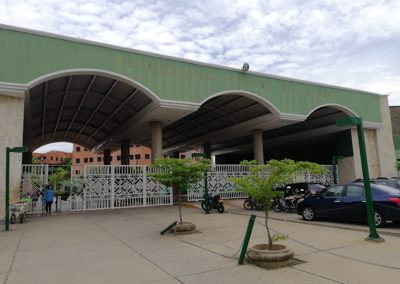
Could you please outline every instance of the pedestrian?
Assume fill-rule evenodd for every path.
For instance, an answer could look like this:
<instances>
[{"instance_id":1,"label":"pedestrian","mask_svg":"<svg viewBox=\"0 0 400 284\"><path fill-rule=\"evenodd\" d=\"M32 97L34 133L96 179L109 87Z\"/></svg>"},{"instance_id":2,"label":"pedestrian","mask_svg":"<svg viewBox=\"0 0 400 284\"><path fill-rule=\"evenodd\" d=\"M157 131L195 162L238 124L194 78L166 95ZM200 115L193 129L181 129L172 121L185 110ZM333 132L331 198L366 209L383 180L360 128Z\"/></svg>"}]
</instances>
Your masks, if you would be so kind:
<instances>
[{"instance_id":1,"label":"pedestrian","mask_svg":"<svg viewBox=\"0 0 400 284\"><path fill-rule=\"evenodd\" d=\"M51 215L51 208L53 203L54 193L53 187L50 185L48 186L47 186L44 193L45 209L47 215Z\"/></svg>"}]
</instances>

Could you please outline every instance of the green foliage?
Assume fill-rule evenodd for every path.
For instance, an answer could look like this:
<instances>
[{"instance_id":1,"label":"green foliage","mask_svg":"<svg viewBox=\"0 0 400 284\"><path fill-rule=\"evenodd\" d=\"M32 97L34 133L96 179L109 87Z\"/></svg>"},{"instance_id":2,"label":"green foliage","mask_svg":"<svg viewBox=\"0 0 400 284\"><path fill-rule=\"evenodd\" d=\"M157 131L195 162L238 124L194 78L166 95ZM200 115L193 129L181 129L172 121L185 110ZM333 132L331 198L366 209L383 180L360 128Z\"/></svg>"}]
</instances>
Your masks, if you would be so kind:
<instances>
[{"instance_id":1,"label":"green foliage","mask_svg":"<svg viewBox=\"0 0 400 284\"><path fill-rule=\"evenodd\" d=\"M289 237L287 235L279 234L274 234L272 237L272 242L276 242L281 240L285 240Z\"/></svg>"},{"instance_id":2,"label":"green foliage","mask_svg":"<svg viewBox=\"0 0 400 284\"><path fill-rule=\"evenodd\" d=\"M70 176L69 171L62 167L59 167L56 171L56 172L52 174L49 178L49 184L50 184L57 187L61 186L61 183L65 180L69 179Z\"/></svg>"},{"instance_id":3,"label":"green foliage","mask_svg":"<svg viewBox=\"0 0 400 284\"><path fill-rule=\"evenodd\" d=\"M322 174L327 170L317 164L309 162L298 162L288 159L282 160L270 160L264 165L257 165L252 161L243 161L240 165L249 165L249 174L246 176L228 179L229 181L234 182L238 185L238 190L245 192L259 203L264 208L266 219L265 225L267 230L269 247L272 248L273 237L271 237L268 226L268 212L272 206L273 200L279 197L283 194L281 191L275 190L278 185L291 183L293 176L304 172L308 172L312 174Z\"/></svg>"},{"instance_id":4,"label":"green foliage","mask_svg":"<svg viewBox=\"0 0 400 284\"><path fill-rule=\"evenodd\" d=\"M400 161L397 161L396 163L396 167L397 171L400 171Z\"/></svg>"},{"instance_id":5,"label":"green foliage","mask_svg":"<svg viewBox=\"0 0 400 284\"><path fill-rule=\"evenodd\" d=\"M72 159L70 158L65 158L64 161L65 166L70 167L72 166Z\"/></svg>"},{"instance_id":6,"label":"green foliage","mask_svg":"<svg viewBox=\"0 0 400 284\"><path fill-rule=\"evenodd\" d=\"M208 168L210 164L210 160L206 159L194 162L189 159L165 158L156 159L156 160L152 167L156 169L157 173L150 174L150 176L160 183L168 187L172 187L174 192L178 197L180 223L182 223L181 204L180 195L181 191L183 191L187 189L190 183L194 183L200 180L204 175L204 173Z\"/></svg>"},{"instance_id":7,"label":"green foliage","mask_svg":"<svg viewBox=\"0 0 400 284\"><path fill-rule=\"evenodd\" d=\"M238 190L245 192L263 206L264 210L270 210L271 208L273 199L280 197L283 192L275 190L276 185L291 183L293 175L294 175L304 172L308 172L314 174L323 174L326 170L318 164L309 162L298 162L288 159L282 160L270 160L264 165L255 165L254 161L243 161L240 165L250 165L249 174L246 176L228 179L229 181L234 182L238 185Z\"/></svg>"},{"instance_id":8,"label":"green foliage","mask_svg":"<svg viewBox=\"0 0 400 284\"><path fill-rule=\"evenodd\" d=\"M161 158L156 160L152 167L159 169L159 173L150 174L150 176L160 183L168 187L171 187L175 189L180 191L186 189L190 183L193 183L198 181L202 178L204 173L208 168L210 164L210 160L207 159L201 160L195 163L188 159L166 158Z\"/></svg>"}]
</instances>

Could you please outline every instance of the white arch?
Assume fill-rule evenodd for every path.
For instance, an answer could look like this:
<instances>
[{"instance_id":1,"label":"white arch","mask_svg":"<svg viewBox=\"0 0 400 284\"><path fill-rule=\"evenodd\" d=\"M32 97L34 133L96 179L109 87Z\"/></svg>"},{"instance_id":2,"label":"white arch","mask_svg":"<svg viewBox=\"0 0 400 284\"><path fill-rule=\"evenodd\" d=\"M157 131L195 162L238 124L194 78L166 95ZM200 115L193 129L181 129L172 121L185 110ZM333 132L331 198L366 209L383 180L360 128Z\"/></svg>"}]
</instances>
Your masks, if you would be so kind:
<instances>
[{"instance_id":1,"label":"white arch","mask_svg":"<svg viewBox=\"0 0 400 284\"><path fill-rule=\"evenodd\" d=\"M46 81L66 76L75 75L97 75L109 78L111 78L137 88L151 99L158 104L160 104L160 98L152 91L140 83L130 78L120 74L104 70L98 69L67 69L47 74L30 81L27 85L28 90Z\"/></svg>"},{"instance_id":2,"label":"white arch","mask_svg":"<svg viewBox=\"0 0 400 284\"><path fill-rule=\"evenodd\" d=\"M270 102L264 98L254 93L242 90L227 90L217 93L216 93L204 99L200 102L200 106L201 106L205 103L211 99L219 96L228 95L241 95L257 102L264 106L273 114L279 116L281 116L282 113Z\"/></svg>"},{"instance_id":3,"label":"white arch","mask_svg":"<svg viewBox=\"0 0 400 284\"><path fill-rule=\"evenodd\" d=\"M339 104L333 103L328 103L326 104L320 105L314 108L308 113L306 117L309 117L312 113L321 108L326 107L331 107L342 111L346 114L350 116L355 116L359 117L359 116L356 112L349 108L345 106Z\"/></svg>"}]
</instances>

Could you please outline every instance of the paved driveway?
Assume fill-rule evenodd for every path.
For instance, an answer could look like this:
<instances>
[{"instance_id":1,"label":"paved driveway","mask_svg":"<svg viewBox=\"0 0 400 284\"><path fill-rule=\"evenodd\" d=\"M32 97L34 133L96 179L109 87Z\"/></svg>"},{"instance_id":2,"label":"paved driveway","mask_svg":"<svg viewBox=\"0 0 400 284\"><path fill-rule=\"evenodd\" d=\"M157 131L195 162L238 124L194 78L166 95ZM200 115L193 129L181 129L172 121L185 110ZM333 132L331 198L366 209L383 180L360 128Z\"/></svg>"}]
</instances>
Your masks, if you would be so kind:
<instances>
[{"instance_id":1,"label":"paved driveway","mask_svg":"<svg viewBox=\"0 0 400 284\"><path fill-rule=\"evenodd\" d=\"M162 236L158 233L166 226L177 219L177 207L155 207L150 208L101 211L76 214L68 214L28 219L26 223L13 225L10 232L0 232L0 283L208 283L395 283L399 283L400 275L400 238L385 235L386 242L379 244L363 241L367 234L363 232L275 220L270 220L271 228L289 236L283 243L295 250L295 257L306 262L293 267L274 270L266 270L247 264L239 266L234 255L240 247L249 216L228 213L224 214L215 213L207 215L197 208L183 208L184 219L196 223L199 233L177 236L172 235ZM258 217L250 244L265 242L266 236L263 219Z\"/></svg>"}]
</instances>

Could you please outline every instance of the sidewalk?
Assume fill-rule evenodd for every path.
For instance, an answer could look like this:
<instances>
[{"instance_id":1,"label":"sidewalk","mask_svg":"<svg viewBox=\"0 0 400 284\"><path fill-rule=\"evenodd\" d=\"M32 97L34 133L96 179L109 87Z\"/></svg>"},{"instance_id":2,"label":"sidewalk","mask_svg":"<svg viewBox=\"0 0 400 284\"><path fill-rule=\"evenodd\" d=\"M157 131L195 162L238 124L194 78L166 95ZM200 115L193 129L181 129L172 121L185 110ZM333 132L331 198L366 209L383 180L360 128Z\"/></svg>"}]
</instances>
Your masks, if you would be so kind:
<instances>
[{"instance_id":1,"label":"sidewalk","mask_svg":"<svg viewBox=\"0 0 400 284\"><path fill-rule=\"evenodd\" d=\"M167 225L178 219L178 211L176 207L156 207L148 208L90 212L28 219L25 224L12 225L10 232L0 232L0 283L206 283L372 283L400 283L400 243L398 237L384 236L386 242L379 244L363 241L368 234L364 232L274 220L270 220L270 225L273 229L290 237L283 242L294 250L296 258L306 262L295 266L274 270L266 270L247 264L239 266L236 258L230 258L240 247L248 221L248 216L227 213L206 215L198 208L183 208L183 220L195 222L200 233L177 236L170 235L162 236L158 233ZM257 218L250 244L265 242L266 231L263 225L265 219Z\"/></svg>"}]
</instances>

